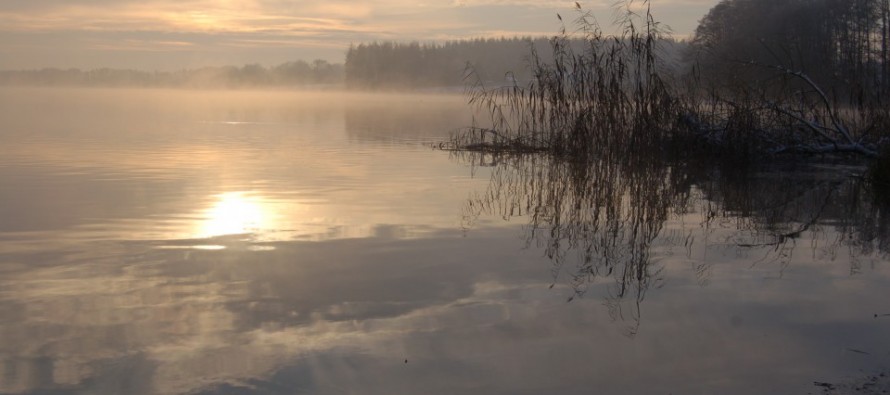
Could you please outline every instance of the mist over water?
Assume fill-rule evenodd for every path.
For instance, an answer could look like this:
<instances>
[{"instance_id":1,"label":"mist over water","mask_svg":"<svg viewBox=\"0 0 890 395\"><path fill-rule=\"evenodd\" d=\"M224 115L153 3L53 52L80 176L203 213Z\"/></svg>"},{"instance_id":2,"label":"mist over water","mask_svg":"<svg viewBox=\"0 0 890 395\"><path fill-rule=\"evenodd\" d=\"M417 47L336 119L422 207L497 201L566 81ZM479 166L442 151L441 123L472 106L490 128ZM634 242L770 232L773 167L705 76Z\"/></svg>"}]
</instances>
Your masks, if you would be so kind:
<instances>
[{"instance_id":1,"label":"mist over water","mask_svg":"<svg viewBox=\"0 0 890 395\"><path fill-rule=\"evenodd\" d=\"M471 125L473 113L462 96L322 92L3 88L0 99L0 393L130 393L135 394L232 393L392 394L673 393L703 394L809 393L815 382L853 378L890 367L889 306L881 297L888 285L886 206L859 177L861 167L831 164L732 172L728 169L603 163L584 169L545 158L465 157L431 149L454 129Z\"/></svg>"}]
</instances>

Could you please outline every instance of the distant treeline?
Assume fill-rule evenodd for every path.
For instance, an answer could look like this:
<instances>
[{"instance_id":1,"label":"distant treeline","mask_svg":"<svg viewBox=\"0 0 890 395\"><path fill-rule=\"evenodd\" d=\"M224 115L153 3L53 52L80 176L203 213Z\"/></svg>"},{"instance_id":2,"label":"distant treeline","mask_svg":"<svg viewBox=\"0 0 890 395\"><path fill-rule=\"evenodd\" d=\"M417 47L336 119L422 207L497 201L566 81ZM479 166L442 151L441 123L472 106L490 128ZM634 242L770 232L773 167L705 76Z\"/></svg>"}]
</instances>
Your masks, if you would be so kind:
<instances>
[{"instance_id":1,"label":"distant treeline","mask_svg":"<svg viewBox=\"0 0 890 395\"><path fill-rule=\"evenodd\" d=\"M418 42L406 43L387 42L364 44L350 47L346 55L345 70L346 86L353 88L412 88L461 86L479 81L489 86L511 84L515 81L522 83L532 80L534 67L528 63L533 50L538 61L547 62L553 61L553 52L550 45L551 38L514 37L516 38L476 39L423 44ZM666 52L666 57L678 60L687 44L666 38L661 46ZM587 43L584 39L569 40L568 45L579 49Z\"/></svg>"},{"instance_id":2,"label":"distant treeline","mask_svg":"<svg viewBox=\"0 0 890 395\"><path fill-rule=\"evenodd\" d=\"M269 67L253 64L241 66L207 67L174 71L147 71L105 68L90 70L49 68L36 70L0 71L0 85L37 85L104 86L149 87L237 88L242 87L277 87L334 84L343 84L343 65L330 63L323 60L316 60L310 63L300 60Z\"/></svg>"},{"instance_id":3,"label":"distant treeline","mask_svg":"<svg viewBox=\"0 0 890 395\"><path fill-rule=\"evenodd\" d=\"M467 65L471 65L476 75L484 81L501 83L508 78L526 79L531 75L523 60L528 56L531 47L547 48L547 38L527 38L478 39L446 42L441 44L401 43L388 42L365 44L350 47L346 55L345 74L347 86L354 88L395 88L420 87L463 86Z\"/></svg>"},{"instance_id":4,"label":"distant treeline","mask_svg":"<svg viewBox=\"0 0 890 395\"><path fill-rule=\"evenodd\" d=\"M0 85L67 86L226 88L279 87L317 85L344 85L350 88L367 89L406 89L446 87L461 87L481 81L487 86L507 85L515 81L524 84L533 79L533 67L528 63L533 50L538 61L549 62L554 58L550 38L515 37L494 39L474 39L422 44L417 42L407 43L385 42L366 43L351 46L346 53L345 64L331 63L324 60L305 61L299 60L268 67L257 64L238 66L207 67L172 71L152 71L106 68L88 70L51 68L31 70L0 70ZM660 47L664 49L664 56L679 63L688 43L665 39ZM580 50L586 43L583 39L569 40L568 45Z\"/></svg>"}]
</instances>

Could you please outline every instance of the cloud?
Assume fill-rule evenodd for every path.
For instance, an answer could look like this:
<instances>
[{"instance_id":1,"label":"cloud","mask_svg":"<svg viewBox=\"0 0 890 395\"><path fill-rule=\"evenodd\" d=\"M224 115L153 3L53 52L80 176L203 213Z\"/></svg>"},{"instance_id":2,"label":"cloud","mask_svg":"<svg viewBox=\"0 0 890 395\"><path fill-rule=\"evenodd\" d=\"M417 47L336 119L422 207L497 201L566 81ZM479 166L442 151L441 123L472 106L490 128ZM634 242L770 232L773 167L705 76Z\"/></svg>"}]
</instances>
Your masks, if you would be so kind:
<instances>
[{"instance_id":1,"label":"cloud","mask_svg":"<svg viewBox=\"0 0 890 395\"><path fill-rule=\"evenodd\" d=\"M37 0L33 1L9 1L0 3L0 30L16 31L101 30L139 30L189 32L216 32L280 30L287 28L292 21L318 20L327 22L321 29L338 29L344 26L360 25L383 31L395 30L378 23L385 19L390 26L397 18L399 27L407 25L426 26L439 20L443 12L453 17L467 12L447 12L456 8L471 8L487 16L489 24L498 25L518 15L548 15L539 9L568 10L574 9L574 1L492 0L455 0L451 2L432 1L420 2L401 0L351 1L326 1L312 0L299 2L276 0L218 1L200 0L177 1L163 0L139 1L83 0L75 1ZM653 5L669 6L683 4L706 6L716 0L653 0ZM585 7L592 9L608 8L611 2L599 0L584 3ZM498 8L500 15L489 14L479 8Z\"/></svg>"},{"instance_id":2,"label":"cloud","mask_svg":"<svg viewBox=\"0 0 890 395\"><path fill-rule=\"evenodd\" d=\"M246 49L252 41L261 48L274 49L275 43L282 43L280 49L291 54L298 48L328 48L325 57L333 61L342 61L342 50L352 43L377 40L426 41L480 37L503 34L528 35L553 34L560 28L555 16L560 11L565 17L574 7L574 1L548 0L351 0L179 0L73 0L0 0L0 30L7 39L0 38L0 68L25 64L34 67L58 66L93 67L83 63L72 63L69 56L54 53L83 50L104 51L108 60L115 52L128 49L128 35L157 35L142 39L161 42L151 46L161 52L166 49L182 52L184 47L164 44L170 35L194 35L201 39L184 40L192 44L187 50L200 54L221 46ZM716 0L653 0L653 6L668 11L669 20L662 21L677 28L680 35L693 31L694 24ZM612 0L582 1L585 7L595 12L602 21L609 21ZM256 54L233 52L229 58L242 58L247 62L272 62L271 58L248 59ZM57 41L48 40L49 35L60 36ZM205 46L202 42L214 43L214 47ZM144 48L143 43L136 43L135 48ZM81 59L99 59L93 55ZM89 34L89 40L78 39ZM97 46L96 41L108 41Z\"/></svg>"}]
</instances>

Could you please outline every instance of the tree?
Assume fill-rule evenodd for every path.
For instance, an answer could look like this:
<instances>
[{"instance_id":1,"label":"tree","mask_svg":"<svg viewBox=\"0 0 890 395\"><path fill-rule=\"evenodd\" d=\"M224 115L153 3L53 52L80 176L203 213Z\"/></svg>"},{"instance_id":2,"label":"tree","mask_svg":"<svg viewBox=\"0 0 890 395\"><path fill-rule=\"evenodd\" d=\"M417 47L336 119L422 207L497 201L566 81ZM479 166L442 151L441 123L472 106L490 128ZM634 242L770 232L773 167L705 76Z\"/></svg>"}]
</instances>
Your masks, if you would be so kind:
<instances>
[{"instance_id":1,"label":"tree","mask_svg":"<svg viewBox=\"0 0 890 395\"><path fill-rule=\"evenodd\" d=\"M857 99L859 95L885 96L890 86L890 60L888 44L890 24L890 0L723 0L710 10L700 22L692 42L702 75L713 81L733 76L735 81L748 86L762 82L771 83L768 79L770 71L749 67L746 63L782 66L805 73L825 88L839 95Z\"/></svg>"}]
</instances>

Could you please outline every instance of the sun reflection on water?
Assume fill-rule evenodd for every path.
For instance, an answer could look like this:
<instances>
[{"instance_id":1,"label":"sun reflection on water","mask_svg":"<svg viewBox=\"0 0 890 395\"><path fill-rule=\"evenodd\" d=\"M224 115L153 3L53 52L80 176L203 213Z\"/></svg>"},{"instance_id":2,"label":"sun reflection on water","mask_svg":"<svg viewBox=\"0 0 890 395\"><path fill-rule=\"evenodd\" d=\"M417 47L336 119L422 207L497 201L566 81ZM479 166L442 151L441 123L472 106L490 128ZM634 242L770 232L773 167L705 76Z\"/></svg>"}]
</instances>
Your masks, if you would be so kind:
<instances>
[{"instance_id":1,"label":"sun reflection on water","mask_svg":"<svg viewBox=\"0 0 890 395\"><path fill-rule=\"evenodd\" d=\"M254 233L267 228L271 217L270 211L259 198L250 195L244 192L228 192L218 196L216 202L205 211L199 232L200 237L212 237L237 234Z\"/></svg>"}]
</instances>

